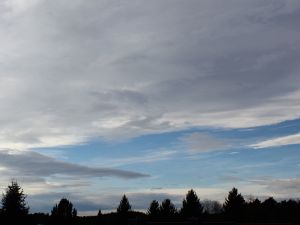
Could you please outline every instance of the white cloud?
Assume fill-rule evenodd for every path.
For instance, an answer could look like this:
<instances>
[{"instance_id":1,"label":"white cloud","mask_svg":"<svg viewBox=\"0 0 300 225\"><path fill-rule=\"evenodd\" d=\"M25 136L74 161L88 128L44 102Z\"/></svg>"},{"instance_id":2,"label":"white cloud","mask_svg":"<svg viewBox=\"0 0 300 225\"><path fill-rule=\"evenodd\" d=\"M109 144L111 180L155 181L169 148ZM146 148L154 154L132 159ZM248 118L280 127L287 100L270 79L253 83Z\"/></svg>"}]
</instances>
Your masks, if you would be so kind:
<instances>
[{"instance_id":1,"label":"white cloud","mask_svg":"<svg viewBox=\"0 0 300 225\"><path fill-rule=\"evenodd\" d=\"M257 149L262 148L266 148L277 147L287 145L300 144L300 133L295 134L279 137L273 138L266 140L250 145L250 147Z\"/></svg>"},{"instance_id":2,"label":"white cloud","mask_svg":"<svg viewBox=\"0 0 300 225\"><path fill-rule=\"evenodd\" d=\"M18 0L0 3L0 96L1 148L22 148L49 147L81 143L95 137L113 140L134 137L139 135L184 129L193 126L238 127L250 127L275 123L300 117L299 92L299 52L296 48L300 43L297 19L300 6L299 1L261 1L255 0L247 2L227 1L222 3L214 1L190 1L182 4L182 1L132 1L126 4L119 1L97 1L89 2L78 0L70 2L54 1L31 1L25 4Z\"/></svg>"}]
</instances>

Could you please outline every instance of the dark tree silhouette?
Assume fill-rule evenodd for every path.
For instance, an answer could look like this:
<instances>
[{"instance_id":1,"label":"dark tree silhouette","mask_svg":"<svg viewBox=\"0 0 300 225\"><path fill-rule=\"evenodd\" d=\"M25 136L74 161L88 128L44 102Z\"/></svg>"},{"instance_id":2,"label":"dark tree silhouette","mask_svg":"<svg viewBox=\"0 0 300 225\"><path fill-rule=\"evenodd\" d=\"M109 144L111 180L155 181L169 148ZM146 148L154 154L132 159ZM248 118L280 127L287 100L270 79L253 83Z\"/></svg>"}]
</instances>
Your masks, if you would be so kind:
<instances>
[{"instance_id":1,"label":"dark tree silhouette","mask_svg":"<svg viewBox=\"0 0 300 225\"><path fill-rule=\"evenodd\" d=\"M281 213L284 219L285 218L291 218L294 222L298 222L295 224L300 224L300 203L299 199L298 202L294 200L291 199L287 201L286 200L281 202Z\"/></svg>"},{"instance_id":2,"label":"dark tree silhouette","mask_svg":"<svg viewBox=\"0 0 300 225\"><path fill-rule=\"evenodd\" d=\"M183 201L181 212L183 216L188 217L200 217L203 211L203 207L200 202L200 200L194 190L192 189L188 191L188 192L185 199Z\"/></svg>"},{"instance_id":3,"label":"dark tree silhouette","mask_svg":"<svg viewBox=\"0 0 300 225\"><path fill-rule=\"evenodd\" d=\"M101 209L99 209L97 215L99 217L103 216L102 215L102 213Z\"/></svg>"},{"instance_id":4,"label":"dark tree silhouette","mask_svg":"<svg viewBox=\"0 0 300 225\"><path fill-rule=\"evenodd\" d=\"M166 217L171 217L175 215L176 213L177 215L177 211L174 205L171 201L170 199L166 199L163 201L162 202L160 206L160 212L161 216Z\"/></svg>"},{"instance_id":5,"label":"dark tree silhouette","mask_svg":"<svg viewBox=\"0 0 300 225\"><path fill-rule=\"evenodd\" d=\"M73 204L67 199L66 198L62 198L57 206L57 203L53 208L51 212L51 216L56 217L67 219L74 218L77 216L77 211L74 207L73 209Z\"/></svg>"},{"instance_id":6,"label":"dark tree silhouette","mask_svg":"<svg viewBox=\"0 0 300 225\"><path fill-rule=\"evenodd\" d=\"M233 188L229 193L227 198L225 200L223 207L227 216L232 219L237 219L242 218L245 205L245 201L243 197L238 191L236 188Z\"/></svg>"},{"instance_id":7,"label":"dark tree silhouette","mask_svg":"<svg viewBox=\"0 0 300 225\"><path fill-rule=\"evenodd\" d=\"M278 203L277 202L273 197L270 197L266 199L262 204L263 207L268 209L272 209L276 208Z\"/></svg>"},{"instance_id":8,"label":"dark tree silhouette","mask_svg":"<svg viewBox=\"0 0 300 225\"><path fill-rule=\"evenodd\" d=\"M117 209L117 212L120 214L125 214L129 211L131 210L131 206L126 195L123 195L123 196Z\"/></svg>"},{"instance_id":9,"label":"dark tree silhouette","mask_svg":"<svg viewBox=\"0 0 300 225\"><path fill-rule=\"evenodd\" d=\"M158 217L160 213L160 210L158 201L154 200L150 203L150 205L148 209L147 213L149 216L155 218L153 217Z\"/></svg>"},{"instance_id":10,"label":"dark tree silhouette","mask_svg":"<svg viewBox=\"0 0 300 225\"><path fill-rule=\"evenodd\" d=\"M13 217L24 216L28 214L29 208L27 205L25 200L27 196L24 194L23 190L18 184L16 181L12 181L10 185L7 187L2 199L2 213L7 216Z\"/></svg>"},{"instance_id":11,"label":"dark tree silhouette","mask_svg":"<svg viewBox=\"0 0 300 225\"><path fill-rule=\"evenodd\" d=\"M217 201L211 200L205 200L201 202L201 203L203 207L203 211L207 214L218 214L222 213L223 209L222 204Z\"/></svg>"},{"instance_id":12,"label":"dark tree silhouette","mask_svg":"<svg viewBox=\"0 0 300 225\"><path fill-rule=\"evenodd\" d=\"M277 217L278 215L279 204L275 201L273 197L270 197L267 199L261 204L263 213L265 218L271 219Z\"/></svg>"},{"instance_id":13,"label":"dark tree silhouette","mask_svg":"<svg viewBox=\"0 0 300 225\"><path fill-rule=\"evenodd\" d=\"M252 200L247 203L246 208L247 216L248 220L258 220L262 215L261 204L260 200L256 198L257 199Z\"/></svg>"}]
</instances>

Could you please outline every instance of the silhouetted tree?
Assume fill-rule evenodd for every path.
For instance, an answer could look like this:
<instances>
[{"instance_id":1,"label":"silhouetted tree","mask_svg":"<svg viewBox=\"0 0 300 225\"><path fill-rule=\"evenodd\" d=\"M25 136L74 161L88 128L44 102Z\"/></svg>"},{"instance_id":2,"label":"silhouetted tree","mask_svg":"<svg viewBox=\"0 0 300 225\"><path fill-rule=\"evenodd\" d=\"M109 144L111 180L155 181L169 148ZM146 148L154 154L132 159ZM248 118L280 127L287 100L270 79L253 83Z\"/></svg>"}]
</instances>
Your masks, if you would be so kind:
<instances>
[{"instance_id":1,"label":"silhouetted tree","mask_svg":"<svg viewBox=\"0 0 300 225\"><path fill-rule=\"evenodd\" d=\"M18 184L16 181L12 181L10 185L7 187L2 199L2 213L7 216L13 217L24 216L28 214L29 208L27 205L25 200L27 196L24 194L23 190Z\"/></svg>"},{"instance_id":2,"label":"silhouetted tree","mask_svg":"<svg viewBox=\"0 0 300 225\"><path fill-rule=\"evenodd\" d=\"M188 217L200 217L203 211L203 207L200 202L200 200L194 190L192 189L187 192L186 197L183 201L181 212L183 216Z\"/></svg>"},{"instance_id":3,"label":"silhouetted tree","mask_svg":"<svg viewBox=\"0 0 300 225\"><path fill-rule=\"evenodd\" d=\"M223 212L223 209L222 204L221 204L217 201L209 200L205 200L201 202L201 203L203 207L204 212L210 214L218 214Z\"/></svg>"},{"instance_id":4,"label":"silhouetted tree","mask_svg":"<svg viewBox=\"0 0 300 225\"><path fill-rule=\"evenodd\" d=\"M120 214L125 214L129 211L131 210L131 206L126 195L123 195L123 196L117 209L117 212Z\"/></svg>"},{"instance_id":5,"label":"silhouetted tree","mask_svg":"<svg viewBox=\"0 0 300 225\"><path fill-rule=\"evenodd\" d=\"M166 199L163 201L162 202L160 206L160 212L161 216L166 217L171 217L177 214L177 211L174 205L171 201L170 199Z\"/></svg>"},{"instance_id":6,"label":"silhouetted tree","mask_svg":"<svg viewBox=\"0 0 300 225\"><path fill-rule=\"evenodd\" d=\"M102 212L99 208L97 215L99 217L103 216L102 215Z\"/></svg>"},{"instance_id":7,"label":"silhouetted tree","mask_svg":"<svg viewBox=\"0 0 300 225\"><path fill-rule=\"evenodd\" d=\"M261 204L260 200L256 198L257 199L251 200L249 201L246 206L246 212L248 220L256 221L260 219L262 217L262 213Z\"/></svg>"},{"instance_id":8,"label":"silhouetted tree","mask_svg":"<svg viewBox=\"0 0 300 225\"><path fill-rule=\"evenodd\" d=\"M298 201L292 200L291 199L287 201L286 200L281 202L280 204L282 211L281 209L281 213L283 217L284 218L292 218L290 219L294 222L298 222L295 224L300 224L300 201L296 202Z\"/></svg>"},{"instance_id":9,"label":"silhouetted tree","mask_svg":"<svg viewBox=\"0 0 300 225\"><path fill-rule=\"evenodd\" d=\"M227 198L225 200L223 207L226 214L230 219L237 219L242 218L244 210L245 202L244 198L243 197L238 191L236 188L233 188L229 193Z\"/></svg>"},{"instance_id":10,"label":"silhouetted tree","mask_svg":"<svg viewBox=\"0 0 300 225\"><path fill-rule=\"evenodd\" d=\"M77 216L77 211L74 207L73 209L73 204L67 199L66 198L62 198L57 206L57 203L53 208L51 212L51 216L56 217L67 219L73 218Z\"/></svg>"},{"instance_id":11,"label":"silhouetted tree","mask_svg":"<svg viewBox=\"0 0 300 225\"><path fill-rule=\"evenodd\" d=\"M160 213L160 210L158 201L154 200L150 203L150 205L147 212L148 215L153 218L158 217Z\"/></svg>"},{"instance_id":12,"label":"silhouetted tree","mask_svg":"<svg viewBox=\"0 0 300 225\"><path fill-rule=\"evenodd\" d=\"M267 199L261 204L263 212L265 218L270 220L271 219L276 219L274 218L278 217L278 206L279 206L277 202L273 197L270 197Z\"/></svg>"}]
</instances>

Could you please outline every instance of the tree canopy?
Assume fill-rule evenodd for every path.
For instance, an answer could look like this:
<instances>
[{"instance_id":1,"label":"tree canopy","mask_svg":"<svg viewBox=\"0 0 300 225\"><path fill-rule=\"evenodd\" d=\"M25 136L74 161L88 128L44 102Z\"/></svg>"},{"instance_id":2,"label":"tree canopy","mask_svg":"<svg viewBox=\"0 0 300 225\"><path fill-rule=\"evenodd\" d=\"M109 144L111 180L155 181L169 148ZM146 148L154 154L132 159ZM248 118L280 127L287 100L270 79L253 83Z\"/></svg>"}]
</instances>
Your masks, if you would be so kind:
<instances>
[{"instance_id":1,"label":"tree canopy","mask_svg":"<svg viewBox=\"0 0 300 225\"><path fill-rule=\"evenodd\" d=\"M170 199L166 199L163 201L162 202L160 206L160 214L164 217L169 217L174 216L177 212L177 211L174 205L171 201Z\"/></svg>"},{"instance_id":2,"label":"tree canopy","mask_svg":"<svg viewBox=\"0 0 300 225\"><path fill-rule=\"evenodd\" d=\"M73 204L67 199L66 198L62 198L59 203L54 206L51 212L51 214L53 217L68 218L73 218L77 216L77 211L74 207L73 209Z\"/></svg>"},{"instance_id":3,"label":"tree canopy","mask_svg":"<svg viewBox=\"0 0 300 225\"><path fill-rule=\"evenodd\" d=\"M185 199L183 201L181 212L183 216L188 217L199 216L201 215L203 211L203 207L200 202L200 200L197 195L193 189L192 189L188 191L188 192Z\"/></svg>"},{"instance_id":4,"label":"tree canopy","mask_svg":"<svg viewBox=\"0 0 300 225\"><path fill-rule=\"evenodd\" d=\"M16 181L12 181L10 185L7 187L2 199L2 211L4 215L11 216L20 216L27 215L29 210L29 208L25 200L27 196L24 194L23 190Z\"/></svg>"},{"instance_id":5,"label":"tree canopy","mask_svg":"<svg viewBox=\"0 0 300 225\"><path fill-rule=\"evenodd\" d=\"M123 214L126 213L131 210L131 206L126 195L123 195L123 196L117 209L117 211L119 214Z\"/></svg>"},{"instance_id":6,"label":"tree canopy","mask_svg":"<svg viewBox=\"0 0 300 225\"><path fill-rule=\"evenodd\" d=\"M148 209L147 214L152 217L156 217L159 216L160 212L159 204L158 201L154 200L150 203L150 205Z\"/></svg>"},{"instance_id":7,"label":"tree canopy","mask_svg":"<svg viewBox=\"0 0 300 225\"><path fill-rule=\"evenodd\" d=\"M237 189L233 187L231 191L229 192L228 196L225 200L225 202L223 206L225 213L230 217L234 219L234 218L241 217L244 209L245 203L244 197L239 193Z\"/></svg>"}]
</instances>

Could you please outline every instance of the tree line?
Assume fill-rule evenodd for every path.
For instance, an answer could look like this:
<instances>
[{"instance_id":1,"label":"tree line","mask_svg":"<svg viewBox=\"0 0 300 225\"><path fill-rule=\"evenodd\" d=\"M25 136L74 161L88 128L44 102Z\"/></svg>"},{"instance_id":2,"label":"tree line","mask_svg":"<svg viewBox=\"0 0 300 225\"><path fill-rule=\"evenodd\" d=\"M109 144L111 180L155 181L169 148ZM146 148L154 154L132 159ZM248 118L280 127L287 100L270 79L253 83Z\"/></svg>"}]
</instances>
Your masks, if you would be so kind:
<instances>
[{"instance_id":1,"label":"tree line","mask_svg":"<svg viewBox=\"0 0 300 225\"><path fill-rule=\"evenodd\" d=\"M177 208L170 199L165 199L160 203L156 200L152 200L146 213L142 212L134 211L126 195L122 197L116 211L104 214L99 210L96 216L81 217L77 215L77 211L69 199L63 198L56 204L53 207L50 214L40 213L29 214L29 208L26 202L26 196L22 189L16 181L12 181L3 194L1 202L2 206L0 210L0 221L6 221L6 224L22 224L37 225L39 224L52 225L56 224L73 225L119 224L147 224L163 222L179 222L193 224L202 224L206 221L213 222L224 222L228 221L237 222L287 222L299 224L300 220L300 201L291 199L277 202L272 196L262 201L256 198L246 201L242 195L236 188L232 188L225 200L224 204L214 201L205 200L201 201L193 189L189 190L182 202L181 208Z\"/></svg>"}]
</instances>

